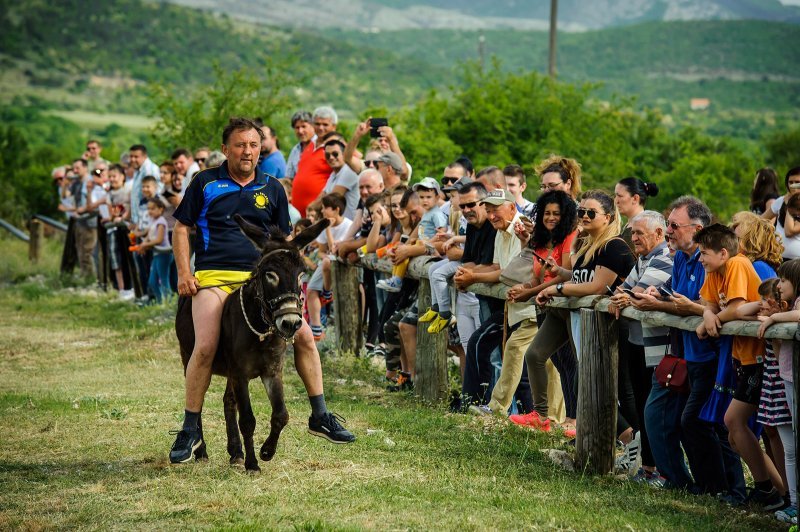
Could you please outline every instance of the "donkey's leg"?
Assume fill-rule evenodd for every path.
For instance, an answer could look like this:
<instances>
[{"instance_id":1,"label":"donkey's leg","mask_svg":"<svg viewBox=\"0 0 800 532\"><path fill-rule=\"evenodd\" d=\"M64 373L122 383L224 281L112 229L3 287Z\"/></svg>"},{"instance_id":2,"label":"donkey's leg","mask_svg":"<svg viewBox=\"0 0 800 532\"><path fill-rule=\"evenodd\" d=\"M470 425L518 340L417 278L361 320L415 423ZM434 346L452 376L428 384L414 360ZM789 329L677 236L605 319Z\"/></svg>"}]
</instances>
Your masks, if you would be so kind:
<instances>
[{"instance_id":1,"label":"donkey's leg","mask_svg":"<svg viewBox=\"0 0 800 532\"><path fill-rule=\"evenodd\" d=\"M230 458L231 465L239 465L244 463L244 456L239 430L237 423L237 403L232 381L228 379L223 399L227 438L227 448Z\"/></svg>"},{"instance_id":2,"label":"donkey's leg","mask_svg":"<svg viewBox=\"0 0 800 532\"><path fill-rule=\"evenodd\" d=\"M255 430L256 422L255 417L253 413L249 395L248 382L246 378L236 379L233 385L235 391L239 417L239 426L243 439L245 454L245 469L250 472L259 472L260 470L254 449L253 435Z\"/></svg>"},{"instance_id":3,"label":"donkey's leg","mask_svg":"<svg viewBox=\"0 0 800 532\"><path fill-rule=\"evenodd\" d=\"M208 461L207 449L203 433L202 422L202 413L198 417L198 430L202 443L199 448L195 450L194 455L196 461Z\"/></svg>"},{"instance_id":4,"label":"donkey's leg","mask_svg":"<svg viewBox=\"0 0 800 532\"><path fill-rule=\"evenodd\" d=\"M271 422L271 429L268 437L262 446L260 452L260 456L262 460L268 461L274 456L279 438L281 432L288 422L289 417L284 400L284 393L282 381L282 377L280 375L272 377L262 377L262 381L265 387L272 407Z\"/></svg>"}]
</instances>

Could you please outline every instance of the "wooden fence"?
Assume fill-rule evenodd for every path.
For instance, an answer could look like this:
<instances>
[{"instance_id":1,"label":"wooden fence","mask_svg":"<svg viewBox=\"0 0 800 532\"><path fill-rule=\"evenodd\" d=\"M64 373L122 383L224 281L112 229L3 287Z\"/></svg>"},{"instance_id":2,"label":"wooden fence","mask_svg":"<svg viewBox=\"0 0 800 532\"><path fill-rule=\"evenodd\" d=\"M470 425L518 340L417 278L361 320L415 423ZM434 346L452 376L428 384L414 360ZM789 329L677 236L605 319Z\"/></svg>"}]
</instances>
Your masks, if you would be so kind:
<instances>
[{"instance_id":1,"label":"wooden fence","mask_svg":"<svg viewBox=\"0 0 800 532\"><path fill-rule=\"evenodd\" d=\"M579 367L576 454L578 467L590 473L605 474L613 471L616 432L618 359L616 318L608 312L610 301L606 296L588 296L579 298L557 297L548 306L578 311L581 316L581 357ZM335 309L337 346L342 351L357 352L361 349L362 335L361 312L357 286L357 267L333 262L333 281L334 301L342 301ZM420 398L433 402L443 401L448 395L447 362L447 334L429 335L424 327L419 327L417 333L416 373L415 392ZM698 316L680 316L654 311L641 311L628 306L620 312L623 316L654 326L666 326L693 332L703 319ZM410 262L406 276L419 280L418 307L421 314L430 306L430 286L427 273L433 259L419 256ZM794 350L794 382L800 382L800 337L797 323L774 324L766 331L766 338L793 340ZM720 333L726 335L756 336L760 323L755 321L732 321L724 324ZM491 285L471 284L470 291L477 294L505 299L508 288L500 283ZM388 259L378 260L374 253L364 257L358 267L390 273L392 265ZM800 386L795 386L795 405L800 404ZM800 441L796 441L796 448L800 449ZM797 481L800 486L800 470Z\"/></svg>"}]
</instances>

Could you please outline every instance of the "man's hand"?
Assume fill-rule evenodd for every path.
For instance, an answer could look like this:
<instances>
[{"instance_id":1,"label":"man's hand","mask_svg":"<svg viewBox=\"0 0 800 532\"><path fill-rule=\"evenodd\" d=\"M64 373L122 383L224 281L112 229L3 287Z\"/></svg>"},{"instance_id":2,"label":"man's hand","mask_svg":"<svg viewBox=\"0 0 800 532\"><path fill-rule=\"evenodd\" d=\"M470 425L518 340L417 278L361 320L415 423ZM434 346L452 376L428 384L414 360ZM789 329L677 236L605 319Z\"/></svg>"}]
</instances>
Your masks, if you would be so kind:
<instances>
[{"instance_id":1,"label":"man's hand","mask_svg":"<svg viewBox=\"0 0 800 532\"><path fill-rule=\"evenodd\" d=\"M394 142L396 142L396 138L392 128L387 125L386 126L382 126L378 128L378 132L390 145Z\"/></svg>"},{"instance_id":2,"label":"man's hand","mask_svg":"<svg viewBox=\"0 0 800 532\"><path fill-rule=\"evenodd\" d=\"M705 310L703 314L703 326L707 335L713 337L719 337L719 331L723 325L716 314L710 310Z\"/></svg>"},{"instance_id":3,"label":"man's hand","mask_svg":"<svg viewBox=\"0 0 800 532\"><path fill-rule=\"evenodd\" d=\"M511 302L525 302L529 300L536 292L533 288L528 288L523 284L518 284L511 287L507 292L507 300Z\"/></svg>"},{"instance_id":4,"label":"man's hand","mask_svg":"<svg viewBox=\"0 0 800 532\"><path fill-rule=\"evenodd\" d=\"M461 266L463 267L459 267L454 276L454 280L458 288L462 289L466 289L469 285L474 284L475 280L474 272L468 268Z\"/></svg>"},{"instance_id":5,"label":"man's hand","mask_svg":"<svg viewBox=\"0 0 800 532\"><path fill-rule=\"evenodd\" d=\"M358 124L354 133L354 137L358 138L362 138L364 135L368 134L370 130L369 120L362 122Z\"/></svg>"},{"instance_id":6,"label":"man's hand","mask_svg":"<svg viewBox=\"0 0 800 532\"><path fill-rule=\"evenodd\" d=\"M533 223L520 219L515 223L514 228L515 235L525 244L529 241L531 236L533 232Z\"/></svg>"},{"instance_id":7,"label":"man's hand","mask_svg":"<svg viewBox=\"0 0 800 532\"><path fill-rule=\"evenodd\" d=\"M178 275L178 291L179 295L184 296L190 297L196 295L200 286L199 282L197 280L193 275L189 274L190 275Z\"/></svg>"},{"instance_id":8,"label":"man's hand","mask_svg":"<svg viewBox=\"0 0 800 532\"><path fill-rule=\"evenodd\" d=\"M395 265L402 263L405 260L411 257L410 250L411 246L407 244L401 244L396 247L393 254L392 261Z\"/></svg>"},{"instance_id":9,"label":"man's hand","mask_svg":"<svg viewBox=\"0 0 800 532\"><path fill-rule=\"evenodd\" d=\"M677 312L683 315L689 315L693 313L696 303L689 299L684 295L673 292L672 302L675 304L675 308Z\"/></svg>"},{"instance_id":10,"label":"man's hand","mask_svg":"<svg viewBox=\"0 0 800 532\"><path fill-rule=\"evenodd\" d=\"M649 287L645 292L639 293L637 298L631 299L630 304L638 310L646 311L649 310L655 310L657 307L660 300L647 291L653 287Z\"/></svg>"}]
</instances>

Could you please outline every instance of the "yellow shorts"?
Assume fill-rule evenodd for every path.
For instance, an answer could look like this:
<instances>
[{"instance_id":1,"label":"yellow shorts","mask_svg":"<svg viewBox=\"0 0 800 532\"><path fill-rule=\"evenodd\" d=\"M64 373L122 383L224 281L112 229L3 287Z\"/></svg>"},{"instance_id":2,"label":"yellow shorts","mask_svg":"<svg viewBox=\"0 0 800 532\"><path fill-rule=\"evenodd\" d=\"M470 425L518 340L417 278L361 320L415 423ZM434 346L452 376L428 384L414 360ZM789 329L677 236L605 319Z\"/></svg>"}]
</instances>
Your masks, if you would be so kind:
<instances>
[{"instance_id":1,"label":"yellow shorts","mask_svg":"<svg viewBox=\"0 0 800 532\"><path fill-rule=\"evenodd\" d=\"M208 287L228 283L237 283L234 284L216 287L229 294L250 278L252 272L219 270L204 270L202 271L196 271L194 275L201 287Z\"/></svg>"}]
</instances>

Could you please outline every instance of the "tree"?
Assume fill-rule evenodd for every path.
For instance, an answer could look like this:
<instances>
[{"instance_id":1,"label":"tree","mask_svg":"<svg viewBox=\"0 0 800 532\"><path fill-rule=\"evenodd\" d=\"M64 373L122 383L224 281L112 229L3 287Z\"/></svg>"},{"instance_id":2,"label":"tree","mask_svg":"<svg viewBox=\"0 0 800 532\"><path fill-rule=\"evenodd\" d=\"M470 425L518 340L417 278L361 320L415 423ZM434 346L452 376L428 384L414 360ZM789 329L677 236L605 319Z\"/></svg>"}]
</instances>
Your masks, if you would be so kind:
<instances>
[{"instance_id":1,"label":"tree","mask_svg":"<svg viewBox=\"0 0 800 532\"><path fill-rule=\"evenodd\" d=\"M298 83L291 74L292 70L291 60L276 60L265 58L263 71L259 72L249 68L227 71L218 63L213 64L214 80L210 86L200 86L187 95L182 89L172 85L150 85L151 116L159 118L152 131L157 147L167 153L178 147L219 146L221 132L231 116L260 117L267 123L277 114L291 108L296 99L287 90Z\"/></svg>"}]
</instances>

